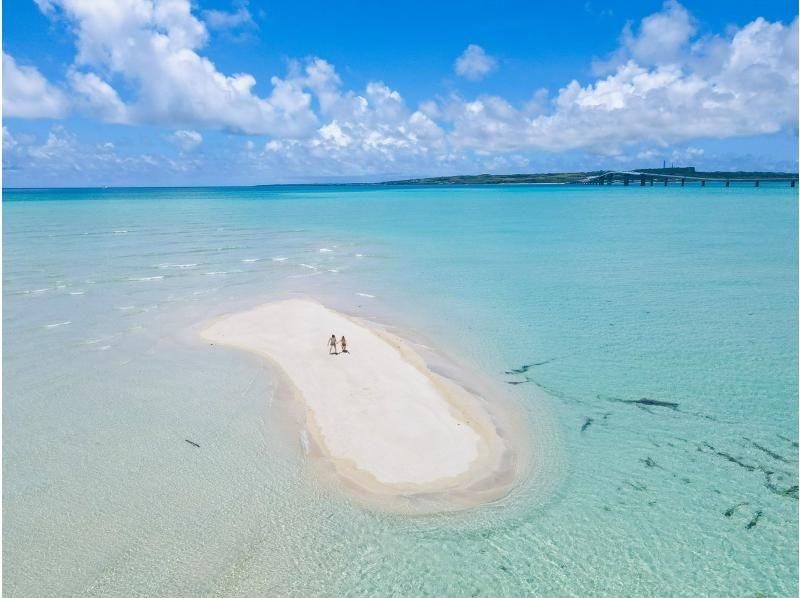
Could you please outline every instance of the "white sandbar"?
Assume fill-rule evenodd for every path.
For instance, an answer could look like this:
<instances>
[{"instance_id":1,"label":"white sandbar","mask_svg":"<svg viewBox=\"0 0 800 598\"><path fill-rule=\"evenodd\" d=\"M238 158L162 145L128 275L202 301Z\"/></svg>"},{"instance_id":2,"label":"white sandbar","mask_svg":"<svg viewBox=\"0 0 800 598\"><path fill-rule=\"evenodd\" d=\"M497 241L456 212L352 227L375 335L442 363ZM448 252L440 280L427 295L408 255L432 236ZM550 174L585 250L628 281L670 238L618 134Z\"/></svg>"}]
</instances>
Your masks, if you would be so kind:
<instances>
[{"instance_id":1,"label":"white sandbar","mask_svg":"<svg viewBox=\"0 0 800 598\"><path fill-rule=\"evenodd\" d=\"M305 298L267 303L255 309L227 316L215 321L202 332L203 337L211 341L256 353L269 359L283 371L306 406L306 425L318 446L333 462L339 474L364 489L383 494L411 494L464 488L487 477L487 472L500 463L506 448L489 416L466 390L429 370L421 358L403 341L368 323L348 317ZM349 354L330 355L326 343L331 334L347 337Z\"/></svg>"}]
</instances>

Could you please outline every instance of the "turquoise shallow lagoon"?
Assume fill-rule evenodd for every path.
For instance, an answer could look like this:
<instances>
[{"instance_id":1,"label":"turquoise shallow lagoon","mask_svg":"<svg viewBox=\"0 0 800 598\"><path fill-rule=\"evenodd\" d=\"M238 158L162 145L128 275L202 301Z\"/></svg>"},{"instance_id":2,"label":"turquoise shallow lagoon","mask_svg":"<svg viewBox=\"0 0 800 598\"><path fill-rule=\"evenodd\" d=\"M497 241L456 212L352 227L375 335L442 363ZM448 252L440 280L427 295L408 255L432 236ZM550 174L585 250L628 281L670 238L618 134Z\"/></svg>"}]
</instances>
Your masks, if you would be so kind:
<instances>
[{"instance_id":1,"label":"turquoise shallow lagoon","mask_svg":"<svg viewBox=\"0 0 800 598\"><path fill-rule=\"evenodd\" d=\"M798 572L797 193L787 188L501 187L288 187L233 189L5 190L3 201L3 437L3 589L11 596L128 596L132 595L309 596L737 595L796 596ZM531 438L548 479L525 481L502 501L453 514L407 518L366 508L311 475L302 446L264 364L246 355L210 348L197 340L196 331L209 318L275 297L310 294L344 309L400 326L504 385L529 414Z\"/></svg>"}]
</instances>

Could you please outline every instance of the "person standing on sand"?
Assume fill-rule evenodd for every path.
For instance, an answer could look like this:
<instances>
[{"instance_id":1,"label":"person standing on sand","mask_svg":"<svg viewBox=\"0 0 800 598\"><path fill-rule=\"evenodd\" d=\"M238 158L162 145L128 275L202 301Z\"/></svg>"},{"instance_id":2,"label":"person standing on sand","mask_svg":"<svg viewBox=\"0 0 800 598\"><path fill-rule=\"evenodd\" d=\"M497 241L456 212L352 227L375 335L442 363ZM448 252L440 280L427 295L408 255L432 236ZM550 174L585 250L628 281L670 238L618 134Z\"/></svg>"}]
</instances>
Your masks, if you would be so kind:
<instances>
[{"instance_id":1,"label":"person standing on sand","mask_svg":"<svg viewBox=\"0 0 800 598\"><path fill-rule=\"evenodd\" d=\"M347 342L345 336L343 335L340 342L342 350L342 353L348 353L347 346Z\"/></svg>"},{"instance_id":2,"label":"person standing on sand","mask_svg":"<svg viewBox=\"0 0 800 598\"><path fill-rule=\"evenodd\" d=\"M337 344L337 340L335 336L335 334L332 334L328 341L329 353L330 354L338 354Z\"/></svg>"}]
</instances>

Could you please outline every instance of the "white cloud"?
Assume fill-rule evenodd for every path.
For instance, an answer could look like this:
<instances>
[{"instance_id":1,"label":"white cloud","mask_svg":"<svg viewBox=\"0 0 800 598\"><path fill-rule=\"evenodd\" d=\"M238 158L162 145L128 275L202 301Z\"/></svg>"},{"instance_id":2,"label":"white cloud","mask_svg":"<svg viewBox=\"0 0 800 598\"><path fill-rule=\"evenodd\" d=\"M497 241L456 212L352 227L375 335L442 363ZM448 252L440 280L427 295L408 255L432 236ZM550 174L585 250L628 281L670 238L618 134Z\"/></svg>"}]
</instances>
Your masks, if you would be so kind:
<instances>
[{"instance_id":1,"label":"white cloud","mask_svg":"<svg viewBox=\"0 0 800 598\"><path fill-rule=\"evenodd\" d=\"M623 46L630 56L639 63L645 65L664 64L673 62L681 56L681 52L685 50L690 39L696 32L695 20L686 9L675 0L669 0L664 5L662 12L656 13L645 18L641 22L638 33L634 33L628 25L623 32Z\"/></svg>"},{"instance_id":2,"label":"white cloud","mask_svg":"<svg viewBox=\"0 0 800 598\"><path fill-rule=\"evenodd\" d=\"M6 125L2 127L3 143L3 151L6 152L12 151L17 145L17 141L16 140Z\"/></svg>"},{"instance_id":3,"label":"white cloud","mask_svg":"<svg viewBox=\"0 0 800 598\"><path fill-rule=\"evenodd\" d=\"M75 138L67 133L62 127L55 127L50 132L45 143L38 145L31 145L27 147L27 152L30 157L39 160L50 161L55 160L74 159L74 152L72 151L76 145Z\"/></svg>"},{"instance_id":4,"label":"white cloud","mask_svg":"<svg viewBox=\"0 0 800 598\"><path fill-rule=\"evenodd\" d=\"M215 9L203 10L201 14L208 28L214 30L230 30L242 27L249 28L257 27L248 8L246 2L240 4L237 10L229 12Z\"/></svg>"},{"instance_id":5,"label":"white cloud","mask_svg":"<svg viewBox=\"0 0 800 598\"><path fill-rule=\"evenodd\" d=\"M768 134L797 127L797 21L788 26L758 19L723 38L672 37L686 60L648 66L629 58L608 75L585 85L574 80L551 96L545 88L533 92L529 100L518 105L496 95L480 95L474 98L452 97L440 102L424 101L416 111L408 107L399 92L380 82L369 83L362 93L344 90L334 67L320 58L306 65L303 85L318 97L322 124L313 136L304 140L270 140L261 155L248 154L254 168L267 167L283 172L362 175L391 172L439 172L443 169L473 171L478 165L490 170L529 168L520 152L537 151L557 152L586 151L616 160L631 160L628 148L661 148L695 139ZM703 157L700 147L673 152L673 160L684 162ZM671 3L666 8L674 16L684 9ZM681 22L693 23L688 15ZM648 16L648 24L658 20ZM678 56L672 51L662 56Z\"/></svg>"},{"instance_id":6,"label":"white cloud","mask_svg":"<svg viewBox=\"0 0 800 598\"><path fill-rule=\"evenodd\" d=\"M34 118L59 118L65 116L69 108L69 103L65 94L48 82L45 78L35 67L17 65L16 61L9 55L3 52L3 115L9 117Z\"/></svg>"},{"instance_id":7,"label":"white cloud","mask_svg":"<svg viewBox=\"0 0 800 598\"><path fill-rule=\"evenodd\" d=\"M473 81L480 80L496 68L496 60L492 56L488 55L482 47L471 43L458 58L455 63L455 72L460 76Z\"/></svg>"},{"instance_id":8,"label":"white cloud","mask_svg":"<svg viewBox=\"0 0 800 598\"><path fill-rule=\"evenodd\" d=\"M352 142L352 138L343 132L335 119L330 123L320 128L318 132L319 132L320 137L326 141L331 141L336 145L342 147L346 147Z\"/></svg>"},{"instance_id":9,"label":"white cloud","mask_svg":"<svg viewBox=\"0 0 800 598\"><path fill-rule=\"evenodd\" d=\"M286 172L311 171L317 175L368 175L411 165L429 165L446 153L446 135L430 116L419 110L410 109L399 92L380 82L369 82L361 93L342 89L341 81L334 67L324 60L316 58L308 62L304 70L303 85L314 92L319 101L320 115L325 122L310 138L301 140L274 139L265 144L263 154L246 152L245 156L255 168L266 166ZM435 110L435 104L428 102L427 110Z\"/></svg>"},{"instance_id":10,"label":"white cloud","mask_svg":"<svg viewBox=\"0 0 800 598\"><path fill-rule=\"evenodd\" d=\"M141 184L142 180L169 182L169 173L194 173L185 179L187 183L199 174L210 171L199 158L182 154L176 158L135 153L120 153L112 142L83 143L74 135L61 126L53 126L44 140L31 135L13 136L7 127L3 127L3 166L8 184L19 186L62 186L66 185Z\"/></svg>"},{"instance_id":11,"label":"white cloud","mask_svg":"<svg viewBox=\"0 0 800 598\"><path fill-rule=\"evenodd\" d=\"M320 128L317 133L308 143L312 154L330 160L345 160L357 166L361 173L398 160L411 161L436 149L442 149L445 143L443 131L432 119L421 112L410 110L399 93L381 82L368 83L362 95L340 91L340 80L333 67L323 60L316 59L307 66L306 71L308 84L319 94L322 116L332 119L330 123Z\"/></svg>"},{"instance_id":12,"label":"white cloud","mask_svg":"<svg viewBox=\"0 0 800 598\"><path fill-rule=\"evenodd\" d=\"M205 25L192 14L189 0L128 0L124 2L87 2L83 0L39 0L40 7L49 15L62 15L72 23L77 36L76 79L77 89L91 104L101 101L105 109L100 113L115 122L124 117L127 122L151 124L185 124L217 127L250 134L268 134L292 137L306 135L315 128L317 120L311 106L311 97L292 79L271 78L272 94L264 98L254 95L255 77L245 73L226 75L218 71L213 62L197 53L208 37ZM108 73L124 80L135 90L133 101L121 108L118 94L94 72Z\"/></svg>"},{"instance_id":13,"label":"white cloud","mask_svg":"<svg viewBox=\"0 0 800 598\"><path fill-rule=\"evenodd\" d=\"M199 132L192 130L178 130L171 135L169 139L182 150L185 152L190 152L198 148L202 144L203 138Z\"/></svg>"},{"instance_id":14,"label":"white cloud","mask_svg":"<svg viewBox=\"0 0 800 598\"><path fill-rule=\"evenodd\" d=\"M666 0L661 11L643 18L636 29L629 21L625 26L620 36L620 46L605 60L593 60L592 71L597 75L607 75L620 66L631 60L643 66L653 66L686 62L690 54L690 41L697 31L695 18L676 0Z\"/></svg>"},{"instance_id":15,"label":"white cloud","mask_svg":"<svg viewBox=\"0 0 800 598\"><path fill-rule=\"evenodd\" d=\"M64 184L62 176L67 172L71 176L82 176L87 173L86 164L92 161L80 149L76 138L59 125L55 125L49 132L46 139L42 141L31 135L20 135L14 138L8 129L4 126L3 170L15 174L21 172L36 173L31 186L37 186L48 178L51 184Z\"/></svg>"},{"instance_id":16,"label":"white cloud","mask_svg":"<svg viewBox=\"0 0 800 598\"><path fill-rule=\"evenodd\" d=\"M705 155L705 149L690 146L682 149L674 149L671 154L670 162L677 165L690 164L700 159Z\"/></svg>"},{"instance_id":17,"label":"white cloud","mask_svg":"<svg viewBox=\"0 0 800 598\"><path fill-rule=\"evenodd\" d=\"M411 107L399 91L380 81L372 81L359 90L346 89L334 66L319 57L291 64L287 78L273 77L271 95L262 98L254 93L255 78L247 74L224 75L200 52L207 37L206 25L192 14L187 0L128 0L118 3L71 0L38 0L55 19L62 15L75 25L78 55L66 78L75 108L94 118L110 122L169 126L169 140L183 150L178 157L136 157L136 164L186 173L212 155L216 144L206 143L203 152L192 153L204 140L196 130L208 127L267 137L248 144L236 140L237 165L251 173L294 173L298 176L360 176L532 168L524 152L590 152L585 165L595 167L597 154L616 160L632 159L645 150L682 162L702 158L702 149L686 145L694 139L758 135L797 130L798 100L797 19L788 25L759 19L721 35L698 35L696 21L678 2L668 2L661 11L622 31L619 48L606 63L603 74L588 81L572 81L552 93L531 84L526 101L514 102L497 95L429 99ZM67 136L56 131L52 144L40 143L34 150L8 134L14 155L44 161ZM488 60L482 69L462 63L463 76L484 76L496 63L477 46L470 46L459 60L478 55ZM67 98L33 69L25 75L38 82L36 97L57 95L66 111ZM94 150L92 155L114 156L114 149ZM94 157L85 164L97 164L100 158ZM122 98L115 88L128 91Z\"/></svg>"},{"instance_id":18,"label":"white cloud","mask_svg":"<svg viewBox=\"0 0 800 598\"><path fill-rule=\"evenodd\" d=\"M692 59L683 64L669 62L650 67L638 63L632 57L607 76L585 86L573 81L558 92L548 113L528 114L498 96L480 96L473 100L451 99L445 115L454 124L450 139L458 147L503 151L534 149L557 151L583 148L606 153L627 145L645 142L665 145L697 138L720 138L771 133L797 127L798 83L797 41L798 31L797 19L788 26L759 18L734 33L726 40L700 41L692 45ZM683 11L679 5L669 4L668 11Z\"/></svg>"},{"instance_id":19,"label":"white cloud","mask_svg":"<svg viewBox=\"0 0 800 598\"><path fill-rule=\"evenodd\" d=\"M67 75L72 89L76 95L78 106L91 116L105 122L116 123L129 123L128 109L113 88L94 73L86 73L73 70Z\"/></svg>"}]
</instances>

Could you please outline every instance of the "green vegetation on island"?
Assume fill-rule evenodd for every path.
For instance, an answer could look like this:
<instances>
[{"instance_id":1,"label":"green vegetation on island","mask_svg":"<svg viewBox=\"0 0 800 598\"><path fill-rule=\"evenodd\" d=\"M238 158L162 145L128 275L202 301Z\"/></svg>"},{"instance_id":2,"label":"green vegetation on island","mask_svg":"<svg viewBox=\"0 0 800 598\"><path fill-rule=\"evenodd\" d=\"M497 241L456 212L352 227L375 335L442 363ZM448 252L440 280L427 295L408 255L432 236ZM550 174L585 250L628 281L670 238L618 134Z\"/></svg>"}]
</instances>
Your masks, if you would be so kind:
<instances>
[{"instance_id":1,"label":"green vegetation on island","mask_svg":"<svg viewBox=\"0 0 800 598\"><path fill-rule=\"evenodd\" d=\"M515 174L495 175L497 174L460 175L387 181L379 184L390 185L471 185L494 184L562 184L577 183L589 178L598 176L611 171L601 170L596 171L551 173ZM718 179L745 179L749 180L758 179L763 180L778 179L782 180L797 179L798 173L747 171L698 171L693 167L686 167L676 168L635 169L627 172L639 174L677 176L682 177L703 178L711 180Z\"/></svg>"}]
</instances>

